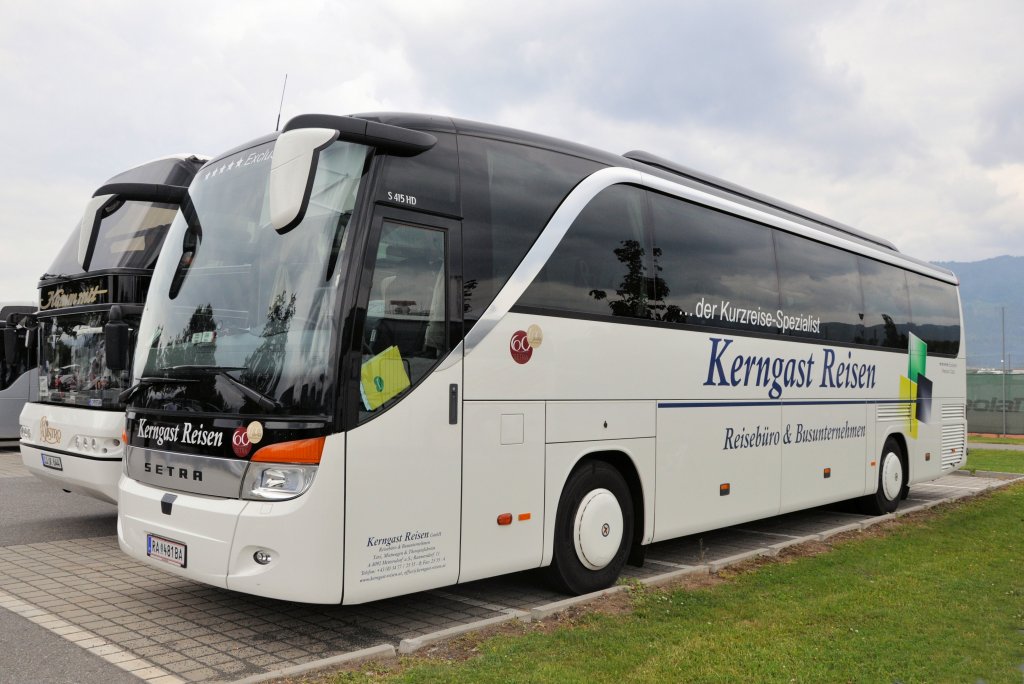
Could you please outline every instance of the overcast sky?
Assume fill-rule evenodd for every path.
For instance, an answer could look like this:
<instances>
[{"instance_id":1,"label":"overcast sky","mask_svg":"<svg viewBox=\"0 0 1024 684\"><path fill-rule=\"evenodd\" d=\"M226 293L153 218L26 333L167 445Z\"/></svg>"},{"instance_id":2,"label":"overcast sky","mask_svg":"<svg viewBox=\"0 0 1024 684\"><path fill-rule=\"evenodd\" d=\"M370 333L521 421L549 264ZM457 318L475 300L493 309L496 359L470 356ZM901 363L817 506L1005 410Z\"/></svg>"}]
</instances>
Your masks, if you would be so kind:
<instances>
[{"instance_id":1,"label":"overcast sky","mask_svg":"<svg viewBox=\"0 0 1024 684\"><path fill-rule=\"evenodd\" d=\"M0 184L0 301L36 299L35 284L73 228L93 190L121 170L170 153L195 152L213 155L274 129L284 73L289 75L282 119L308 112L416 111L487 121L562 137L615 152L644 149L884 236L905 252L930 260L973 260L1024 252L1024 7L1020 0L784 2L551 0L298 2L181 0L171 3L113 0L72 3L0 0L0 82L3 106Z\"/></svg>"}]
</instances>

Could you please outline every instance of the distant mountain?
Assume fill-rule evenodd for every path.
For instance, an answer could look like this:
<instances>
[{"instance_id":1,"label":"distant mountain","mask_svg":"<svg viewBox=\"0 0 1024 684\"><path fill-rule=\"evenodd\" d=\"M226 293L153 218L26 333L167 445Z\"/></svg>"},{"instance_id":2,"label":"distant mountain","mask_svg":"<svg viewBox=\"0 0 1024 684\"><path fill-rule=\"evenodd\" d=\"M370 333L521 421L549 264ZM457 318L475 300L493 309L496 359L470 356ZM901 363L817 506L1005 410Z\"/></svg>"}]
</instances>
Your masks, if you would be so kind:
<instances>
[{"instance_id":1,"label":"distant mountain","mask_svg":"<svg viewBox=\"0 0 1024 684\"><path fill-rule=\"evenodd\" d=\"M934 262L957 273L961 283L960 291L966 328L968 366L972 368L999 368L1001 364L1001 309L1005 309L1005 330L1006 360L1008 368L1024 368L1024 257L1001 256L976 262Z\"/></svg>"}]
</instances>

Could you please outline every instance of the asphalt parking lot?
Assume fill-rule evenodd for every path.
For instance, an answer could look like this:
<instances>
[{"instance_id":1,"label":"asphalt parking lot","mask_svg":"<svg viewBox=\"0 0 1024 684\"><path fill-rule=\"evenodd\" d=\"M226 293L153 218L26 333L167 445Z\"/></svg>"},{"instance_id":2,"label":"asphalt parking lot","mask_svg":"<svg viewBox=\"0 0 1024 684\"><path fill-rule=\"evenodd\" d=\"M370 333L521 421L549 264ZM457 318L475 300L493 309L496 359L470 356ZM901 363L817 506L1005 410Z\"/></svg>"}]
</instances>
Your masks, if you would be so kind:
<instances>
[{"instance_id":1,"label":"asphalt parking lot","mask_svg":"<svg viewBox=\"0 0 1024 684\"><path fill-rule=\"evenodd\" d=\"M253 597L189 582L138 563L119 552L116 539L116 515L113 507L59 491L34 480L21 465L17 452L0 452L0 605L0 630L25 628L24 635L0 643L0 681L33 681L25 678L6 679L17 654L45 642L48 652L67 652L74 674L58 681L148 681L158 684L198 681L230 682L249 679L374 647L383 653L410 652L438 638L503 620L539 618L557 609L566 596L548 590L536 573L528 572L356 606L314 606ZM819 508L653 545L643 568L627 566L626 577L656 584L680 573L712 571L755 555L772 555L785 546L873 525L892 516L874 518L833 508ZM901 514L1006 484L997 478L950 475L930 484L913 486L910 499L901 504ZM59 672L38 672L41 681L54 681Z\"/></svg>"}]
</instances>

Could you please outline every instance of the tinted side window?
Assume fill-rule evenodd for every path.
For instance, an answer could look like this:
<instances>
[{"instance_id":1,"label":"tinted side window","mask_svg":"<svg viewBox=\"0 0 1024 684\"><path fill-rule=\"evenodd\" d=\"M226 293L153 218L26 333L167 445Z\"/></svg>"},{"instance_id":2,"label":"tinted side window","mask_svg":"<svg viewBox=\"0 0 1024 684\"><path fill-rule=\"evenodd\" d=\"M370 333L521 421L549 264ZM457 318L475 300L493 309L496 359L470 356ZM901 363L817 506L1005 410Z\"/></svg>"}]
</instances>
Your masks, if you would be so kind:
<instances>
[{"instance_id":1,"label":"tinted side window","mask_svg":"<svg viewBox=\"0 0 1024 684\"><path fill-rule=\"evenodd\" d=\"M603 166L598 163L542 149L485 139L462 136L459 141L464 218L463 225L463 253L464 267L463 301L467 330L482 314L523 258L560 203L581 180Z\"/></svg>"},{"instance_id":2,"label":"tinted side window","mask_svg":"<svg viewBox=\"0 0 1024 684\"><path fill-rule=\"evenodd\" d=\"M898 349L907 349L910 316L908 292L905 272L899 268L863 257L858 257L864 300L864 336L860 343Z\"/></svg>"},{"instance_id":3,"label":"tinted side window","mask_svg":"<svg viewBox=\"0 0 1024 684\"><path fill-rule=\"evenodd\" d=\"M574 222L546 264L520 300L521 305L599 315L648 318L654 317L647 301L653 284L650 261L651 252L644 230L644 192L636 188L622 185L611 187L595 197Z\"/></svg>"},{"instance_id":4,"label":"tinted side window","mask_svg":"<svg viewBox=\"0 0 1024 684\"><path fill-rule=\"evenodd\" d=\"M856 255L805 238L781 231L776 231L776 245L781 294L781 321L783 334L840 342L855 343L863 334L862 315L863 307Z\"/></svg>"},{"instance_id":5,"label":"tinted side window","mask_svg":"<svg viewBox=\"0 0 1024 684\"><path fill-rule=\"evenodd\" d=\"M926 342L929 352L955 355L959 352L960 330L960 319L956 288L951 284L938 281L916 273L908 272L907 277L909 288L911 308L911 331Z\"/></svg>"},{"instance_id":6,"label":"tinted side window","mask_svg":"<svg viewBox=\"0 0 1024 684\"><path fill-rule=\"evenodd\" d=\"M661 320L696 325L743 329L761 332L776 332L775 316L779 306L778 281L771 228L667 196L650 193L659 294L663 300L664 307L659 316Z\"/></svg>"}]
</instances>

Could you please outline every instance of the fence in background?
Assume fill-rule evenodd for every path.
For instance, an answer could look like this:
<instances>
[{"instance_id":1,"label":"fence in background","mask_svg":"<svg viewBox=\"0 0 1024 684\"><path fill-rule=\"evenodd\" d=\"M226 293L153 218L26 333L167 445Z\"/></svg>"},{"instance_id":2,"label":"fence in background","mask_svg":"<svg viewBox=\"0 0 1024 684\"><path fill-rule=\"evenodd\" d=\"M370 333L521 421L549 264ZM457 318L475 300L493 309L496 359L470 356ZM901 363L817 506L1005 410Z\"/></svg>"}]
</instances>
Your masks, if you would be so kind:
<instances>
[{"instance_id":1,"label":"fence in background","mask_svg":"<svg viewBox=\"0 0 1024 684\"><path fill-rule=\"evenodd\" d=\"M1004 373L997 371L969 371L967 375L967 411L968 431L973 432L1024 435L1024 372L1019 371Z\"/></svg>"}]
</instances>

